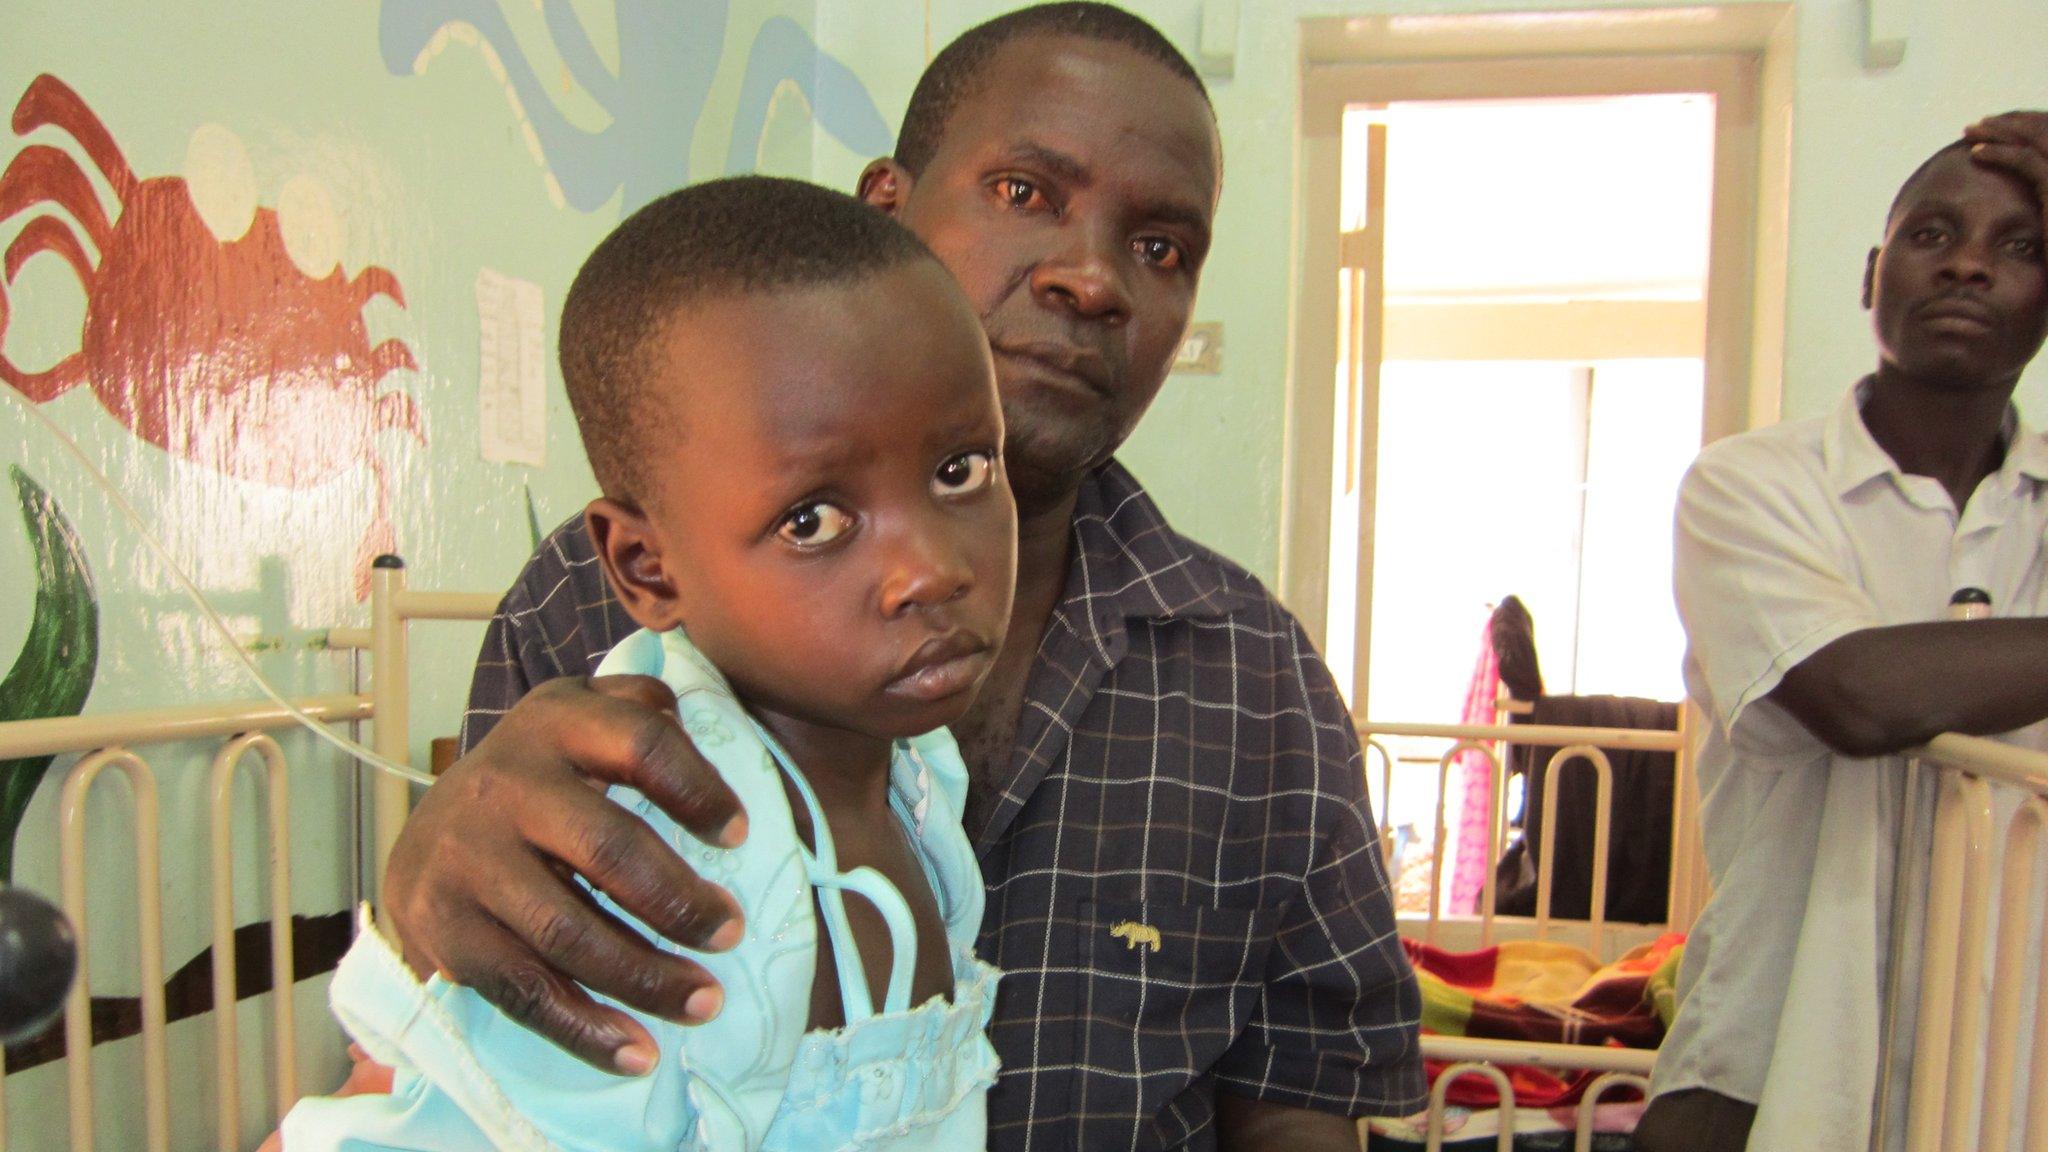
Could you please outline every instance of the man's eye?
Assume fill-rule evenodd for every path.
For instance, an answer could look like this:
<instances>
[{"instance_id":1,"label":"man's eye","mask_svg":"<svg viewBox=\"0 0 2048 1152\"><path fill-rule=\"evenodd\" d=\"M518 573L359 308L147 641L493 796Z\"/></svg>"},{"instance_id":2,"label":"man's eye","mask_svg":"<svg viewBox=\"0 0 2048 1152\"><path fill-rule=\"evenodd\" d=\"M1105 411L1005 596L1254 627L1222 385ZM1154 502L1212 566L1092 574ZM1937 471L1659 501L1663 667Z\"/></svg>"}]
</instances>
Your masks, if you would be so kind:
<instances>
[{"instance_id":1,"label":"man's eye","mask_svg":"<svg viewBox=\"0 0 2048 1152\"><path fill-rule=\"evenodd\" d=\"M995 192L1010 208L1023 209L1043 206L1044 198L1037 186L1029 181L1013 177L1003 177L996 181Z\"/></svg>"},{"instance_id":2,"label":"man's eye","mask_svg":"<svg viewBox=\"0 0 2048 1152\"><path fill-rule=\"evenodd\" d=\"M991 452L974 451L956 455L940 465L934 475L932 486L934 494L943 497L956 497L971 494L987 487L992 480L995 458Z\"/></svg>"},{"instance_id":3,"label":"man's eye","mask_svg":"<svg viewBox=\"0 0 2048 1152\"><path fill-rule=\"evenodd\" d=\"M1144 261L1162 269L1172 269L1180 267L1184 259L1181 247L1174 241L1161 237L1141 237L1132 242L1133 248Z\"/></svg>"},{"instance_id":4,"label":"man's eye","mask_svg":"<svg viewBox=\"0 0 2048 1152\"><path fill-rule=\"evenodd\" d=\"M2036 260L2042 256L2043 250L2043 241L2039 238L2019 238L2010 241L2011 249L2017 254L2025 259Z\"/></svg>"},{"instance_id":5,"label":"man's eye","mask_svg":"<svg viewBox=\"0 0 2048 1152\"><path fill-rule=\"evenodd\" d=\"M778 537L801 548L822 545L837 539L852 528L854 521L850 515L832 504L819 502L797 508L785 518L777 530Z\"/></svg>"},{"instance_id":6,"label":"man's eye","mask_svg":"<svg viewBox=\"0 0 2048 1152\"><path fill-rule=\"evenodd\" d=\"M1909 235L1909 239L1919 245L1930 245L1938 243L1947 237L1945 230L1934 226L1923 226L1913 230Z\"/></svg>"}]
</instances>

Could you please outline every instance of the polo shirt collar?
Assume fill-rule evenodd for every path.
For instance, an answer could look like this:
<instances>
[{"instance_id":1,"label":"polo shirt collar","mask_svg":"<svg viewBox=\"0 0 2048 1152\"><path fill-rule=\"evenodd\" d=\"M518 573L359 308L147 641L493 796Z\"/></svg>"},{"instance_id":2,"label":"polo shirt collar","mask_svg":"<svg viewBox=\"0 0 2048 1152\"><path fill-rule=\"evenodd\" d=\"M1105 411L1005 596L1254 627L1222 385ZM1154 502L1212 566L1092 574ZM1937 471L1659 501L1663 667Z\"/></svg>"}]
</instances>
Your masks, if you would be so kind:
<instances>
[{"instance_id":1,"label":"polo shirt collar","mask_svg":"<svg viewBox=\"0 0 2048 1152\"><path fill-rule=\"evenodd\" d=\"M1874 441L1860 415L1871 384L1866 378L1853 387L1829 416L1822 432L1823 463L1832 490L1840 497L1878 477L1894 477L1904 490L1906 477L1893 459ZM2018 477L2048 482L2048 437L2030 428L2020 417L2016 406L2008 404L2000 432L2007 445L2005 458L1994 478L2009 491Z\"/></svg>"}]
</instances>

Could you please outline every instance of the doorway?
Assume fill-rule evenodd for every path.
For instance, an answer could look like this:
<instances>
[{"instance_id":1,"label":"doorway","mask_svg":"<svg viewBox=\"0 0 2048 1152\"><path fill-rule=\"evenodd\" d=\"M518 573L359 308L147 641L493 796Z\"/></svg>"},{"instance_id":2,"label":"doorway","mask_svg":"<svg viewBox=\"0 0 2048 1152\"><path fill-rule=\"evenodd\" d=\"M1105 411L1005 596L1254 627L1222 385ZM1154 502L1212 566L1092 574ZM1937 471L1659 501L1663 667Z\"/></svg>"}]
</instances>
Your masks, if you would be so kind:
<instances>
[{"instance_id":1,"label":"doorway","mask_svg":"<svg viewBox=\"0 0 2048 1152\"><path fill-rule=\"evenodd\" d=\"M1333 425L1327 658L1347 695L1373 720L1457 723L1487 616L1503 595L1518 595L1535 617L1548 692L1679 698L1682 638L1670 597L1670 512L1679 478L1701 444L1715 102L1711 92L1594 97L1412 102L1350 106L1344 115L1341 203L1345 219L1338 308L1343 327Z\"/></svg>"},{"instance_id":2,"label":"doorway","mask_svg":"<svg viewBox=\"0 0 2048 1152\"><path fill-rule=\"evenodd\" d=\"M1548 693L1679 697L1682 641L1670 595L1670 518L1677 482L1703 442L1775 419L1783 328L1771 320L1783 289L1782 209L1790 67L1779 5L1701 11L1702 43L1669 19L1593 20L1607 54L1582 54L1580 26L1560 17L1535 27L1464 15L1413 28L1393 18L1305 26L1300 186L1301 242L1281 568L1282 593L1319 641L1355 715L1385 722L1460 723L1492 604L1512 593L1531 608ZM1434 825L1435 771L1401 771L1397 796L1373 796L1375 811L1426 839ZM1434 764L1441 744L1389 751Z\"/></svg>"}]
</instances>

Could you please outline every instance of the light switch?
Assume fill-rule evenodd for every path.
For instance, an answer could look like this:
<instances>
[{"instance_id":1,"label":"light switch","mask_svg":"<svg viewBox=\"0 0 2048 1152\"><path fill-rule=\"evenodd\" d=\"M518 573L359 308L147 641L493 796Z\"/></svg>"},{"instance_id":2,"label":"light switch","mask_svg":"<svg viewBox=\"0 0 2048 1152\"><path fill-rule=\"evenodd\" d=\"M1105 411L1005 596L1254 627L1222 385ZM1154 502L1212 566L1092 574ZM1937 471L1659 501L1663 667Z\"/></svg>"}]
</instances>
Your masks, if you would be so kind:
<instances>
[{"instance_id":1,"label":"light switch","mask_svg":"<svg viewBox=\"0 0 2048 1152\"><path fill-rule=\"evenodd\" d=\"M1200 322L1190 326L1179 348L1171 371L1197 375L1219 375L1221 370L1223 327L1222 322Z\"/></svg>"}]
</instances>

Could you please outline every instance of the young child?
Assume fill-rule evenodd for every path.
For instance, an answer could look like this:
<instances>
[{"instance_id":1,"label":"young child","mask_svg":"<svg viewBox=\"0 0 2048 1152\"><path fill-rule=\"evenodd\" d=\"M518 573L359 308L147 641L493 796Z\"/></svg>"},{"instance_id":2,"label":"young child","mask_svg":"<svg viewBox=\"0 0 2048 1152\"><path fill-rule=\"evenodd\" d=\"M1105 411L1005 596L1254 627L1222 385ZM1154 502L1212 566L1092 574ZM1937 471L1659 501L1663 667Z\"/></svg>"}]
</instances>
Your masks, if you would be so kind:
<instances>
[{"instance_id":1,"label":"young child","mask_svg":"<svg viewBox=\"0 0 2048 1152\"><path fill-rule=\"evenodd\" d=\"M695 841L641 796L622 797L703 875L730 890L744 914L744 937L727 952L690 954L724 986L722 1011L692 1027L637 1013L660 1047L653 1073L629 1078L586 1066L440 976L419 984L390 945L367 925L332 984L334 1011L370 1057L396 1069L391 1094L301 1101L281 1129L287 1152L382 1148L890 1150L981 1148L996 1057L984 1034L996 973L971 954L983 907L982 879L960 823L966 772L945 726L962 715L998 650L1012 601L1016 514L999 461L1003 432L989 350L977 318L947 272L907 230L851 198L800 182L751 177L700 184L655 201L623 222L586 261L563 307L560 362L601 497L585 513L610 585L643 630L617 646L599 672L656 675L676 692L680 723L746 806L749 835L730 851ZM651 940L662 940L595 891L591 898Z\"/></svg>"}]
</instances>

